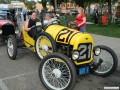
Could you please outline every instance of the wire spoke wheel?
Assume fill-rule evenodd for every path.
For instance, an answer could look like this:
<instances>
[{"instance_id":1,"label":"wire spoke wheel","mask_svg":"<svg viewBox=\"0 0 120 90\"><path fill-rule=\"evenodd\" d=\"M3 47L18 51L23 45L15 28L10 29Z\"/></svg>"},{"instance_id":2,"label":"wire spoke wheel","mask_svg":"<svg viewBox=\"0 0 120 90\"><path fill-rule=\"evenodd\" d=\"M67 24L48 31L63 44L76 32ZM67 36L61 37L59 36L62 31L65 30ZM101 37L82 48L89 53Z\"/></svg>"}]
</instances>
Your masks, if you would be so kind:
<instances>
[{"instance_id":1,"label":"wire spoke wheel","mask_svg":"<svg viewBox=\"0 0 120 90\"><path fill-rule=\"evenodd\" d=\"M101 59L104 60L101 65L100 65L96 71L97 72L101 73L105 73L109 71L110 71L113 66L113 61L114 63L112 55L108 52L105 50L101 50L101 54L97 57L95 57L95 58L98 62L100 58Z\"/></svg>"},{"instance_id":2,"label":"wire spoke wheel","mask_svg":"<svg viewBox=\"0 0 120 90\"><path fill-rule=\"evenodd\" d=\"M43 70L42 71L43 77L45 81L49 86L55 88L53 89L57 89L58 88L63 89L67 86L70 81L71 75L70 76L70 71L67 65L66 64L66 63L59 59L59 61L56 60L59 58L52 58L48 60L43 66Z\"/></svg>"},{"instance_id":3,"label":"wire spoke wheel","mask_svg":"<svg viewBox=\"0 0 120 90\"><path fill-rule=\"evenodd\" d=\"M45 86L49 89L56 90L67 90L67 89L71 90L71 87L72 89L74 85L76 80L76 73L75 71L77 70L72 70L76 68L75 67L73 64L67 57L67 60L65 55L65 59L63 53L61 58L61 54L59 53L60 54L56 53L53 53L49 55L44 58L44 60L42 60L40 65L39 72L41 80Z\"/></svg>"},{"instance_id":4,"label":"wire spoke wheel","mask_svg":"<svg viewBox=\"0 0 120 90\"><path fill-rule=\"evenodd\" d=\"M55 42L51 36L47 33L43 32L45 33L41 33L37 39L36 42L36 51L38 55L40 58L40 59L44 59L42 58L49 54L55 51L56 50L56 46Z\"/></svg>"},{"instance_id":5,"label":"wire spoke wheel","mask_svg":"<svg viewBox=\"0 0 120 90\"><path fill-rule=\"evenodd\" d=\"M108 47L104 46L100 46L101 48L101 52L99 56L94 56L94 60L95 58L94 63L96 64L100 61L98 60L102 60L102 62L100 66L95 70L94 71L95 73L101 76L105 76L109 75L115 71L117 67L118 61L117 57L114 51Z\"/></svg>"},{"instance_id":6,"label":"wire spoke wheel","mask_svg":"<svg viewBox=\"0 0 120 90\"><path fill-rule=\"evenodd\" d=\"M40 36L39 39L38 44L39 42L39 52L43 55L41 56L46 56L49 51L53 52L53 50L52 45L50 41L47 37L43 36Z\"/></svg>"}]
</instances>

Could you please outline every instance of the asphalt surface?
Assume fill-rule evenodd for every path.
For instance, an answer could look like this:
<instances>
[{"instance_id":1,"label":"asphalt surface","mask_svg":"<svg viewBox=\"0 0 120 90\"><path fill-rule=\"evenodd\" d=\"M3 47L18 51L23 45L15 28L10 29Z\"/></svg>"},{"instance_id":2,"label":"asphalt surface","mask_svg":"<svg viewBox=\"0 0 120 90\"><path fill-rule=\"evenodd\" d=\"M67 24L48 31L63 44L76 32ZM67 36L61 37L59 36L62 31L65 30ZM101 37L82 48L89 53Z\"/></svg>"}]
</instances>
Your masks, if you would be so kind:
<instances>
[{"instance_id":1,"label":"asphalt surface","mask_svg":"<svg viewBox=\"0 0 120 90\"><path fill-rule=\"evenodd\" d=\"M18 53L17 58L16 60L10 60L8 56L7 55L6 47L5 43L1 43L0 41L0 90L46 90L39 79L38 70L40 62L36 54L27 49L18 49ZM107 77L101 77L90 74L86 75L87 76L78 77L77 80L76 87L75 85L74 90L104 90L104 87L109 86L107 87L112 87L117 86L115 87L120 87L120 39L118 38L107 37L98 35L92 35L94 39L95 45L104 45L108 46L114 50L118 57L119 62L118 67L116 71L116 72L111 75ZM107 90L109 90L108 88ZM112 90L114 90L113 88Z\"/></svg>"}]
</instances>

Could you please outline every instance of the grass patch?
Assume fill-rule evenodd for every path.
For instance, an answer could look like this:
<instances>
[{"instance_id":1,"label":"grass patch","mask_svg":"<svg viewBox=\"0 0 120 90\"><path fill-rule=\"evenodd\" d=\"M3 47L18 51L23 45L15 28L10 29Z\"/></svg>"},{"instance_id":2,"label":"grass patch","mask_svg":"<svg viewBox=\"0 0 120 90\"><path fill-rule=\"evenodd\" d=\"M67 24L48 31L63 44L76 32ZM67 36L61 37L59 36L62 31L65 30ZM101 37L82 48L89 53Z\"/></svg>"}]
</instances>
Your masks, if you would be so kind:
<instances>
[{"instance_id":1,"label":"grass patch","mask_svg":"<svg viewBox=\"0 0 120 90\"><path fill-rule=\"evenodd\" d=\"M87 25L87 27L86 31L89 33L101 35L107 36L120 38L120 26L119 26L115 24L109 24L105 26L106 25L102 25L98 24L99 25ZM68 22L70 21L74 21L75 20L75 16L68 16L67 14L67 18ZM65 26L66 24L65 25L65 20L64 16L62 17L61 18L61 24ZM87 18L87 22L90 22L92 17L93 16L91 16Z\"/></svg>"},{"instance_id":2,"label":"grass patch","mask_svg":"<svg viewBox=\"0 0 120 90\"><path fill-rule=\"evenodd\" d=\"M105 26L103 25L87 25L87 30L86 28L87 32L95 34L107 36L120 38L120 26L119 26L115 24L109 24Z\"/></svg>"}]
</instances>

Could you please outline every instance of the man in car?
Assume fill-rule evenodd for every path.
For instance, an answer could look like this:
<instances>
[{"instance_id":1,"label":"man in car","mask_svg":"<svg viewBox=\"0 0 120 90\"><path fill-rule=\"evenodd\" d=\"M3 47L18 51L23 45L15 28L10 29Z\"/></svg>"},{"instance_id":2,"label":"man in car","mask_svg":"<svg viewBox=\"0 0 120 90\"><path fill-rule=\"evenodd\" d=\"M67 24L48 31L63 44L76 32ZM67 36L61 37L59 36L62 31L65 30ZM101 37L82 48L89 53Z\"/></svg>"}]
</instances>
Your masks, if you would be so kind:
<instances>
[{"instance_id":1,"label":"man in car","mask_svg":"<svg viewBox=\"0 0 120 90\"><path fill-rule=\"evenodd\" d=\"M51 17L53 17L51 13L46 13L45 16L44 25L46 26L47 25L54 24L58 24L59 22L58 23L57 19Z\"/></svg>"}]
</instances>

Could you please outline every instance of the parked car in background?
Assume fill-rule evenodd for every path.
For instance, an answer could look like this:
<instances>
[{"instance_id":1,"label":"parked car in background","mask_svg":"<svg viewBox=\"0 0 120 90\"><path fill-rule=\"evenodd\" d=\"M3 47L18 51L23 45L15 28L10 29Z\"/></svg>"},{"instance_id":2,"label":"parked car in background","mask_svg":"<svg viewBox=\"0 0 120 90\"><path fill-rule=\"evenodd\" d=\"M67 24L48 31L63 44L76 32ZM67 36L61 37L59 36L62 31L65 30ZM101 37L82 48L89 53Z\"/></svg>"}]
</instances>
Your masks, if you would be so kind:
<instances>
[{"instance_id":1,"label":"parked car in background","mask_svg":"<svg viewBox=\"0 0 120 90\"><path fill-rule=\"evenodd\" d=\"M70 9L70 15L77 15L78 13L76 9Z\"/></svg>"},{"instance_id":2,"label":"parked car in background","mask_svg":"<svg viewBox=\"0 0 120 90\"><path fill-rule=\"evenodd\" d=\"M5 41L6 38L7 40L8 35L14 35L18 33L20 32L18 31L20 30L16 29L17 25L17 21L15 17L15 9L11 8L6 8L2 7L4 8L0 8L0 41Z\"/></svg>"}]
</instances>

